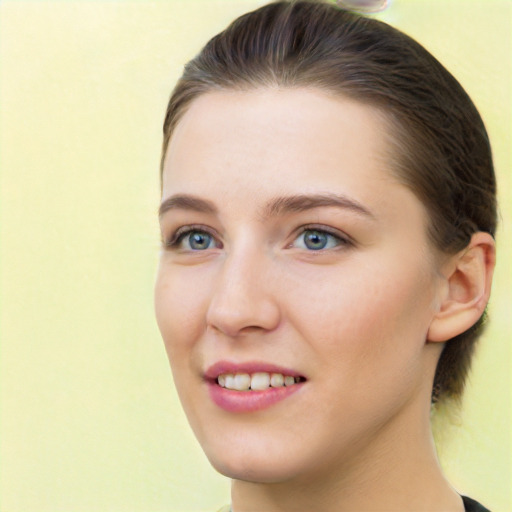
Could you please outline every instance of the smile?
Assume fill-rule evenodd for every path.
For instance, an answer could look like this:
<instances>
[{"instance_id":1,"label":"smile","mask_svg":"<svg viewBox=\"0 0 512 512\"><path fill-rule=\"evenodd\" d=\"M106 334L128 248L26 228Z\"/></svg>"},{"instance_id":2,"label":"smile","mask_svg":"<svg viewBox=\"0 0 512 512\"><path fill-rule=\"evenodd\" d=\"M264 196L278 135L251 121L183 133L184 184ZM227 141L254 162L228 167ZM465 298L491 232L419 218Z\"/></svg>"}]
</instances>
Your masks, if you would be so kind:
<instances>
[{"instance_id":1,"label":"smile","mask_svg":"<svg viewBox=\"0 0 512 512\"><path fill-rule=\"evenodd\" d=\"M205 375L211 400L219 407L230 412L252 412L267 408L289 397L301 389L306 381L306 378L291 370L263 363L234 364L226 362L221 362L212 366Z\"/></svg>"}]
</instances>

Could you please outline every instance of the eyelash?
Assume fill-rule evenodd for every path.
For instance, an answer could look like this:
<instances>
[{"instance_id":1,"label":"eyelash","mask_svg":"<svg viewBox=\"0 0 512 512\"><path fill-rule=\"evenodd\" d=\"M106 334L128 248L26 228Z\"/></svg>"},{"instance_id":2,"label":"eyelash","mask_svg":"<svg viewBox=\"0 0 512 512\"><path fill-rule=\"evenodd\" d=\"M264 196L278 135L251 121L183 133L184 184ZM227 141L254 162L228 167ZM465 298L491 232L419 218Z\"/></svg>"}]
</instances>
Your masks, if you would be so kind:
<instances>
[{"instance_id":1,"label":"eyelash","mask_svg":"<svg viewBox=\"0 0 512 512\"><path fill-rule=\"evenodd\" d=\"M177 250L185 238L193 233L204 233L211 237L222 247L222 243L218 242L216 235L212 230L202 225L191 225L178 228L169 239L164 241L164 246L166 249ZM321 225L303 225L295 236L292 243L287 246L287 248L293 247L293 243L301 236L308 232L315 232L326 235L332 238L336 239L336 243L335 250L339 246L349 247L354 245L354 242L346 235L338 231L333 230ZM316 250L310 249L311 252L318 252L333 249L332 247L327 249L321 248ZM200 250L188 249L193 252L200 252Z\"/></svg>"},{"instance_id":2,"label":"eyelash","mask_svg":"<svg viewBox=\"0 0 512 512\"><path fill-rule=\"evenodd\" d=\"M170 238L164 241L165 248L170 249L178 249L180 245L186 237L194 233L204 233L210 236L215 240L217 240L215 233L211 230L205 226L201 225L187 225L179 228L174 232ZM220 245L222 249L222 244L220 244Z\"/></svg>"},{"instance_id":3,"label":"eyelash","mask_svg":"<svg viewBox=\"0 0 512 512\"><path fill-rule=\"evenodd\" d=\"M331 229L325 226L321 225L305 225L300 228L300 230L294 239L294 242L301 236L308 232L315 232L328 235L330 237L334 238L337 242L334 248L323 249L318 249L317 252L319 252L323 250L336 249L340 246L344 246L346 247L353 246L354 242L345 234L337 230ZM312 249L310 249L311 252L316 252Z\"/></svg>"}]
</instances>

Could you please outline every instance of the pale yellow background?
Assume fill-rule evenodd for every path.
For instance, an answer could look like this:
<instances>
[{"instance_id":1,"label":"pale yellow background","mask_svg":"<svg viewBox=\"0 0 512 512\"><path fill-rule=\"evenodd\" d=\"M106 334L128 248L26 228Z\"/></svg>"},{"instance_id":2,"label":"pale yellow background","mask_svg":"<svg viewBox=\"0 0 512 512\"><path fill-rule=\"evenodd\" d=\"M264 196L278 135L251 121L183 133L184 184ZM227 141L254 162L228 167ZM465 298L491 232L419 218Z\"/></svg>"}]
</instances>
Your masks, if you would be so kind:
<instances>
[{"instance_id":1,"label":"pale yellow background","mask_svg":"<svg viewBox=\"0 0 512 512\"><path fill-rule=\"evenodd\" d=\"M229 500L228 481L211 470L189 430L175 394L163 347L153 319L152 288L158 250L158 168L162 118L169 92L185 61L194 55L202 43L237 15L262 3L254 0L80 1L26 1L0 0L1 328L1 467L0 512L87 512L212 511ZM505 0L396 0L382 16L426 45L462 81L481 111L490 131L500 183L502 222L498 240L500 255L491 307L492 324L480 346L463 412L435 421L443 464L456 487L482 501L495 512L511 511L510 379L511 249L511 32L512 2Z\"/></svg>"}]
</instances>

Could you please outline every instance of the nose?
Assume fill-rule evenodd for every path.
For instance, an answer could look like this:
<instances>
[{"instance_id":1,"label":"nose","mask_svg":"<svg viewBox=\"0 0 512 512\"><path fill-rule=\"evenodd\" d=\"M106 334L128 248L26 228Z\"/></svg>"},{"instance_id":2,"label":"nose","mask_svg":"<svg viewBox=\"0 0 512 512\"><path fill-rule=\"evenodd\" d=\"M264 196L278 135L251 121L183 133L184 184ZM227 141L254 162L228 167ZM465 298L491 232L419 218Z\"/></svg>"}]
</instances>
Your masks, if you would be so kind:
<instances>
[{"instance_id":1,"label":"nose","mask_svg":"<svg viewBox=\"0 0 512 512\"><path fill-rule=\"evenodd\" d=\"M281 314L277 296L275 292L275 279L272 279L270 265L266 263L264 255L247 254L247 251L229 254L224 261L218 275L207 312L207 323L208 327L229 337L235 337L251 333L272 331L278 326L281 320Z\"/></svg>"}]
</instances>

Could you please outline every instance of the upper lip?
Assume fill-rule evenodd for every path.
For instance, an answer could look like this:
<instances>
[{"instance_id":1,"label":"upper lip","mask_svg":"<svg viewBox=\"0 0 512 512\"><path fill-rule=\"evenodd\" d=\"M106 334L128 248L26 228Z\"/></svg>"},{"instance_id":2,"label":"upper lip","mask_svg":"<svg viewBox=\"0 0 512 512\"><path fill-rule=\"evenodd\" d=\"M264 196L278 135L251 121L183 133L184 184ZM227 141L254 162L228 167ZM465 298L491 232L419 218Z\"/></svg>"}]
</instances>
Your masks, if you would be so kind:
<instances>
[{"instance_id":1,"label":"upper lip","mask_svg":"<svg viewBox=\"0 0 512 512\"><path fill-rule=\"evenodd\" d=\"M220 374L231 374L242 373L253 374L259 372L274 373L278 373L285 376L302 377L304 378L304 375L292 369L270 363L257 361L238 362L226 361L218 361L207 368L204 374L205 378L209 380L216 380Z\"/></svg>"}]
</instances>

